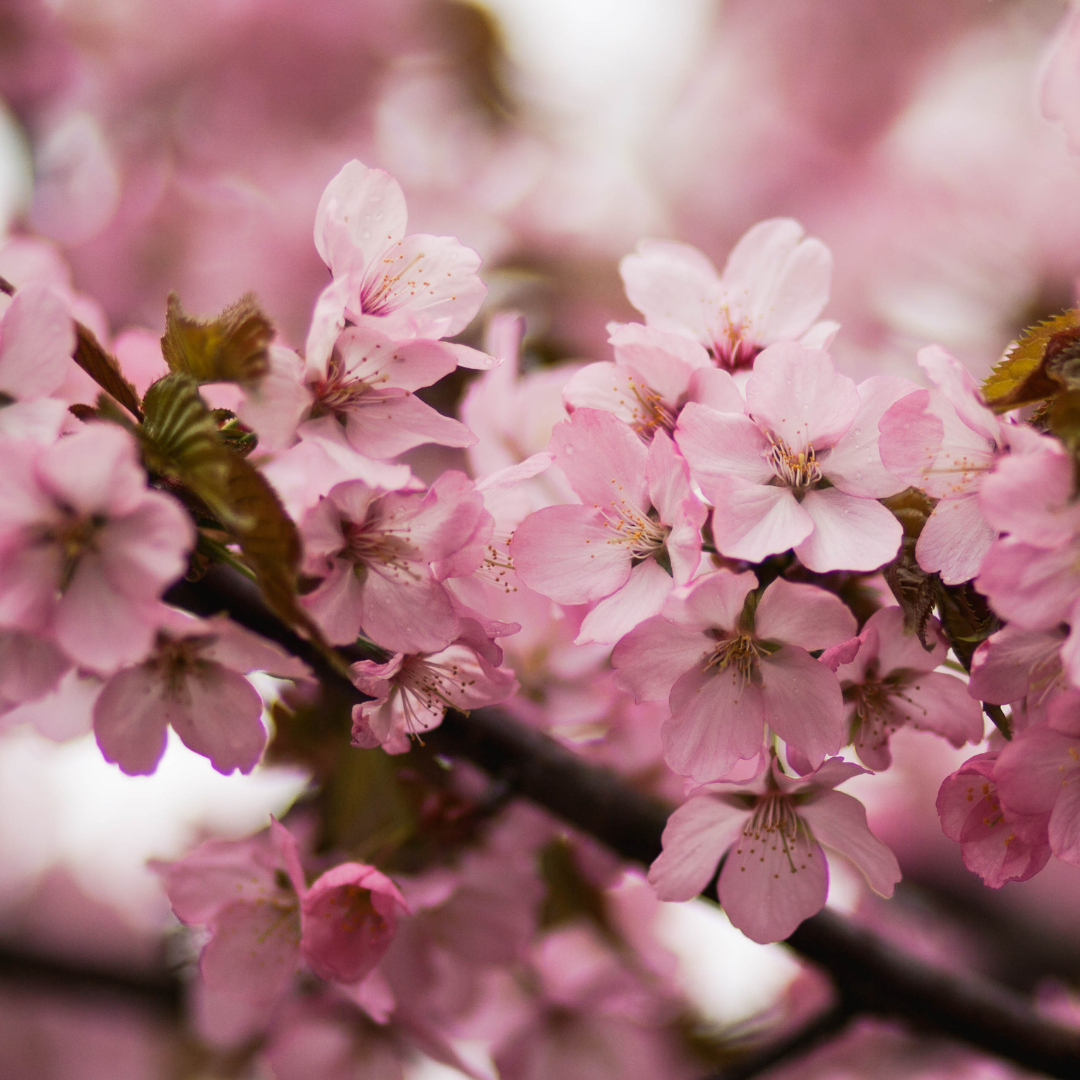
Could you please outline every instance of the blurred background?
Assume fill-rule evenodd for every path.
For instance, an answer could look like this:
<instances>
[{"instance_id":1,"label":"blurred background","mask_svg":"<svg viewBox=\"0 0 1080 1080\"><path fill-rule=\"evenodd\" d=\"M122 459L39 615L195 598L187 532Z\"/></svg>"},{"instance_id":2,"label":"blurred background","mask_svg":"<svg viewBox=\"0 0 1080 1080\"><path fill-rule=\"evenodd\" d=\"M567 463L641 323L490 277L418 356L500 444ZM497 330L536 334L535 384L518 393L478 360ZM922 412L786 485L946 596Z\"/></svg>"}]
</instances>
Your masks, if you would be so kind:
<instances>
[{"instance_id":1,"label":"blurred background","mask_svg":"<svg viewBox=\"0 0 1080 1080\"><path fill-rule=\"evenodd\" d=\"M793 216L831 248L836 262L828 316L842 323L834 354L847 374L902 373L915 379L914 350L940 341L982 375L1021 327L1075 302L1080 264L1080 158L1070 153L1068 107L1043 108L1050 51L1070 8L1060 0L14 0L0 0L0 234L0 275L27 259L53 259L107 337L137 326L161 333L167 292L178 291L186 310L209 314L253 290L290 344L302 344L313 300L329 277L312 244L313 214L325 184L351 157L391 171L407 193L411 230L455 235L482 254L489 300L463 340L479 344L485 318L505 307L526 313L528 363L607 358L606 322L635 317L622 292L617 262L647 235L695 243L719 266L743 231L767 216ZM0 741L0 937L60 961L129 972L153 985L168 908L145 859L175 857L204 835L244 835L290 804L306 777L280 768L227 779L177 745L153 778L129 779L102 761L89 735L88 703L68 685L70 728L39 732L30 713L7 717ZM935 956L969 956L991 974L1070 1006L1069 984L1080 984L1080 872L1056 862L1031 882L990 893L962 868L957 848L941 836L933 803L941 779L969 755L905 731L896 737L896 765L885 777L849 789L869 803L875 829L897 851L907 877L897 904L866 913L909 946ZM0 1080L13 1049L32 1037L54 1048L56 1076L155 1077L157 1017L107 1003L94 1023L60 999L27 992L28 967L13 954L0 956ZM736 1024L777 1000L799 970L780 947L754 947L705 906L685 905L663 923L691 998L717 1023ZM855 882L837 879L830 902L846 909L864 902ZM48 238L52 248L27 248L26 235ZM87 1073L91 1057L109 1071Z\"/></svg>"}]
</instances>

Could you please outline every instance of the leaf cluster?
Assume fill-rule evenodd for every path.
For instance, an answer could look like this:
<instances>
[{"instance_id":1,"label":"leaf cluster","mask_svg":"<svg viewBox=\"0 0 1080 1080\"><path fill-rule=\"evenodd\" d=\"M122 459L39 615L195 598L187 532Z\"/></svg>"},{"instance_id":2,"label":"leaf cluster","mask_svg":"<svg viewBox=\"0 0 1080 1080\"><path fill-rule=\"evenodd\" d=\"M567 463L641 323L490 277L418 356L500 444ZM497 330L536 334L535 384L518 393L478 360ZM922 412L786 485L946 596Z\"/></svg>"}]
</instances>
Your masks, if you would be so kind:
<instances>
[{"instance_id":1,"label":"leaf cluster","mask_svg":"<svg viewBox=\"0 0 1080 1080\"><path fill-rule=\"evenodd\" d=\"M104 391L95 410L82 409L84 419L98 418L122 424L138 439L145 464L155 483L180 498L192 513L201 531L195 569L214 558L236 565L257 582L267 603L285 621L331 652L297 599L297 579L301 555L299 533L270 484L246 459L256 440L227 410L211 410L198 391L201 384L217 381L253 385L266 372L273 326L249 294L211 320L193 319L184 313L175 295L171 295L161 345L170 373L151 385L142 399L111 356L86 327L78 324L75 359Z\"/></svg>"}]
</instances>

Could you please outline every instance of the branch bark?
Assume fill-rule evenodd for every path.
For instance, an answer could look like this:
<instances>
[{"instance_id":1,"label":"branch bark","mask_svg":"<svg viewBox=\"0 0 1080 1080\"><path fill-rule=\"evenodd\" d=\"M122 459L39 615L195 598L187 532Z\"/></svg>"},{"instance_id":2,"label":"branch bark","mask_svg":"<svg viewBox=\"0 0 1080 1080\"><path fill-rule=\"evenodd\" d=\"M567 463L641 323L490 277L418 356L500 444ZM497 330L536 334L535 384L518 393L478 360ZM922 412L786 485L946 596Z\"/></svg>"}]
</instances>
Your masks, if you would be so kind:
<instances>
[{"instance_id":1,"label":"branch bark","mask_svg":"<svg viewBox=\"0 0 1080 1080\"><path fill-rule=\"evenodd\" d=\"M794 952L825 970L835 983L840 999L853 1011L903 1020L917 1029L946 1035L1051 1077L1073 1080L1080 1075L1080 1033L1039 1016L1027 999L977 975L942 970L905 954L867 928L825 909L802 924L785 942ZM627 859L648 865L661 851L661 835L670 809L645 796L612 772L592 765L547 736L516 721L498 709L485 708L466 716L450 712L441 726L424 737L432 752L469 760L525 797L599 840ZM199 583L180 582L165 599L204 616L226 611L239 624L274 641L311 665L319 677L347 686L357 701L365 699L315 648L282 623L263 604L254 585L234 572L216 566ZM342 650L345 659L357 658Z\"/></svg>"}]
</instances>

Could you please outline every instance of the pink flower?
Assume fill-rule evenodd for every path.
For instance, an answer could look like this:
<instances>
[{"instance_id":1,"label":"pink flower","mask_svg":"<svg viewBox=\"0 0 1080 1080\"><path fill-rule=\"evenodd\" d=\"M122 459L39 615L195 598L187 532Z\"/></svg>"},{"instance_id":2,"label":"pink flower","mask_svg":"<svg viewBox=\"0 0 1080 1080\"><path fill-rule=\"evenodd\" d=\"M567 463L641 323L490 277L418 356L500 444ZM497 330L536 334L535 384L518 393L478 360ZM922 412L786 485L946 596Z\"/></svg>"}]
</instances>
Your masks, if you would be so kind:
<instances>
[{"instance_id":1,"label":"pink flower","mask_svg":"<svg viewBox=\"0 0 1080 1080\"><path fill-rule=\"evenodd\" d=\"M362 660L351 667L353 680L361 691L372 696L373 700L353 707L353 744L365 748L381 745L390 753L403 753L409 748L409 738L439 726L448 708L465 711L504 701L516 692L518 685L513 672L497 666L470 644L460 640L435 653L397 654L384 664Z\"/></svg>"},{"instance_id":2,"label":"pink flower","mask_svg":"<svg viewBox=\"0 0 1080 1080\"><path fill-rule=\"evenodd\" d=\"M717 548L725 556L756 562L792 548L806 567L817 572L876 569L895 555L903 533L899 522L876 499L896 493L905 486L882 467L877 450L877 420L910 385L904 379L876 377L856 387L853 381L837 373L828 354L786 341L762 351L746 384L747 415L722 413L702 405L687 404L680 417L675 438L703 491L713 504L712 526Z\"/></svg>"},{"instance_id":3,"label":"pink flower","mask_svg":"<svg viewBox=\"0 0 1080 1080\"><path fill-rule=\"evenodd\" d=\"M159 614L158 596L186 569L186 554L194 542L193 524L177 502L168 496L148 489L132 437L117 427L94 424L47 447L30 441L3 440L0 449L5 465L0 481L0 626L52 637L75 662L104 672L141 659L151 648Z\"/></svg>"},{"instance_id":4,"label":"pink flower","mask_svg":"<svg viewBox=\"0 0 1080 1080\"><path fill-rule=\"evenodd\" d=\"M836 329L836 323L814 323L828 299L833 261L827 247L816 239L805 239L802 227L793 219L772 219L757 224L743 236L731 252L721 276L703 253L687 244L646 239L639 244L636 253L623 259L619 266L630 302L645 316L648 326L693 338L710 350L717 365L730 370L750 367L760 350L778 341L803 340L808 346L823 347Z\"/></svg>"},{"instance_id":5,"label":"pink flower","mask_svg":"<svg viewBox=\"0 0 1080 1080\"><path fill-rule=\"evenodd\" d=\"M1051 849L1058 859L1080 866L1080 692L1071 691L1057 697L1049 706L1047 723L1034 723L1018 734L1000 752L994 774L1001 803L1014 813L1030 815L1049 814L1048 837Z\"/></svg>"},{"instance_id":6,"label":"pink flower","mask_svg":"<svg viewBox=\"0 0 1080 1080\"><path fill-rule=\"evenodd\" d=\"M1043 868L1051 855L1047 834L1049 812L1023 814L1003 805L995 781L996 764L1000 755L995 752L976 755L943 781L937 799L937 808L945 835L960 843L962 858L967 869L979 875L988 887L999 888L1007 882L1027 880Z\"/></svg>"},{"instance_id":7,"label":"pink flower","mask_svg":"<svg viewBox=\"0 0 1080 1080\"><path fill-rule=\"evenodd\" d=\"M880 771L891 765L890 735L903 725L939 733L957 747L982 740L984 727L980 703L970 696L963 680L934 670L944 662L948 648L938 632L933 650L926 652L915 634L905 631L903 613L899 607L886 607L872 614L858 637L858 651L852 660L834 665L833 657L846 648L845 644L826 651L820 659L835 670L843 692L845 720L849 738L864 766Z\"/></svg>"},{"instance_id":8,"label":"pink flower","mask_svg":"<svg viewBox=\"0 0 1080 1080\"><path fill-rule=\"evenodd\" d=\"M296 840L284 826L273 820L270 831L243 841L210 840L179 861L164 867L165 886L175 914L184 924L205 926L211 935L200 956L200 970L209 989L228 995L271 1002L280 997L303 959L320 978L350 986L360 983L382 959L392 940L398 914L409 909L395 885L376 868L357 863L340 864L306 887Z\"/></svg>"},{"instance_id":9,"label":"pink flower","mask_svg":"<svg viewBox=\"0 0 1080 1080\"><path fill-rule=\"evenodd\" d=\"M644 619L658 612L674 586L688 582L696 570L700 559L700 530L707 512L692 492L686 467L667 435L659 431L647 449L632 429L607 412L579 408L569 421L557 426L551 439L556 461L583 504L546 507L526 518L514 534L510 549L519 578L531 588L563 605L598 602L583 622L578 642L614 641Z\"/></svg>"},{"instance_id":10,"label":"pink flower","mask_svg":"<svg viewBox=\"0 0 1080 1080\"><path fill-rule=\"evenodd\" d=\"M309 364L324 362L347 318L357 325L377 330L393 340L439 339L460 333L476 313L487 291L477 274L480 256L453 238L419 234L405 235L407 216L404 196L398 183L382 170L368 168L356 160L349 162L326 187L316 213L315 246L336 279L318 299L306 353ZM464 366L491 367L491 358L463 346L447 346Z\"/></svg>"},{"instance_id":11,"label":"pink flower","mask_svg":"<svg viewBox=\"0 0 1080 1080\"><path fill-rule=\"evenodd\" d=\"M841 689L833 673L808 653L850 639L858 625L839 597L813 586L775 579L758 598L752 595L758 580L752 573L736 574L723 570L698 580L685 596L671 599L662 615L650 619L622 638L611 655L618 685L632 692L639 701L668 699L672 717L663 727L665 759L675 771L702 783L727 778L741 761L761 760L765 726L800 750L815 767L843 743Z\"/></svg>"},{"instance_id":12,"label":"pink flower","mask_svg":"<svg viewBox=\"0 0 1080 1080\"><path fill-rule=\"evenodd\" d=\"M278 346L270 347L270 368L237 410L241 419L258 433L261 450L285 450L299 437L319 437L323 426L314 422L330 415L342 429L345 440L357 452L376 459L387 459L427 442L459 447L471 445L476 439L465 426L425 404L412 391L434 383L457 367L458 359L442 342L422 340L397 343L371 327L349 327L339 336L331 356L306 362L291 350Z\"/></svg>"},{"instance_id":13,"label":"pink flower","mask_svg":"<svg viewBox=\"0 0 1080 1080\"><path fill-rule=\"evenodd\" d=\"M981 701L1012 706L1012 720L1014 729L1045 718L1047 705L1068 688L1062 662L1062 647L1066 640L1066 630L1061 626L1046 630L1028 630L1015 625L1008 625L980 644L973 655L968 689L972 697Z\"/></svg>"},{"instance_id":14,"label":"pink flower","mask_svg":"<svg viewBox=\"0 0 1080 1080\"><path fill-rule=\"evenodd\" d=\"M571 377L563 391L564 402L571 413L577 408L593 408L611 412L631 427L648 443L657 429L672 435L682 408L688 401L696 401L721 411L744 412L743 398L728 372L714 367L706 350L699 344L682 336L631 323L615 327L610 339L616 356L616 363L603 362L587 365Z\"/></svg>"},{"instance_id":15,"label":"pink flower","mask_svg":"<svg viewBox=\"0 0 1080 1080\"><path fill-rule=\"evenodd\" d=\"M261 719L264 702L244 674L259 669L281 677L300 678L310 675L306 667L274 645L221 617L209 620L195 619L167 608L152 653L141 664L120 670L106 682L94 706L94 731L103 756L129 775L152 774L165 750L168 726L172 726L187 747L209 758L219 773L250 772L261 756L267 737Z\"/></svg>"},{"instance_id":16,"label":"pink flower","mask_svg":"<svg viewBox=\"0 0 1080 1080\"><path fill-rule=\"evenodd\" d=\"M405 652L434 651L444 647L460 632L460 619L446 590L439 584L431 564L439 562L439 578L469 574L483 562L484 544L494 526L472 481L459 472L445 471L426 493L380 492L359 480L337 485L307 514L300 525L305 547L305 573L324 576L320 585L302 600L333 643L353 643L361 628L378 646Z\"/></svg>"},{"instance_id":17,"label":"pink flower","mask_svg":"<svg viewBox=\"0 0 1080 1080\"><path fill-rule=\"evenodd\" d=\"M916 545L916 557L923 570L939 573L946 584L957 584L973 578L997 533L981 514L979 494L983 481L1006 446L1009 429L982 403L977 384L963 365L938 345L919 350L917 361L937 387L937 391L919 390L896 402L880 419L882 462L895 476L939 501L923 528Z\"/></svg>"},{"instance_id":18,"label":"pink flower","mask_svg":"<svg viewBox=\"0 0 1080 1080\"><path fill-rule=\"evenodd\" d=\"M770 767L750 788L716 784L694 795L671 815L663 833L663 852L652 865L648 876L661 900L689 900L704 890L726 853L718 884L719 899L732 924L753 940L764 944L789 936L799 924L825 906L829 875L823 846L852 860L878 895L890 896L901 875L894 855L868 828L864 806L856 799L831 789L866 770L833 757L812 774L796 779L783 774L774 758Z\"/></svg>"}]
</instances>

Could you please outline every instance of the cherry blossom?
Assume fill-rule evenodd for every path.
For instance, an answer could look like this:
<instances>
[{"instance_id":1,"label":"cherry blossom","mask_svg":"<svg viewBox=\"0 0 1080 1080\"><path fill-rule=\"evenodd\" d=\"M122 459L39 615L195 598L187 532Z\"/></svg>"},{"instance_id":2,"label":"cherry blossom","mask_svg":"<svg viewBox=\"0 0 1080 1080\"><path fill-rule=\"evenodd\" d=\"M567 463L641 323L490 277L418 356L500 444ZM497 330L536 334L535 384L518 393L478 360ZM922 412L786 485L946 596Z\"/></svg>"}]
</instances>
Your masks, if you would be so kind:
<instances>
[{"instance_id":1,"label":"cherry blossom","mask_svg":"<svg viewBox=\"0 0 1080 1080\"><path fill-rule=\"evenodd\" d=\"M1030 725L1001 750L994 772L999 797L1003 805L1018 814L1036 815L1049 813L1048 840L1054 855L1066 862L1080 866L1080 692L1071 691L1058 697L1049 705L1047 722Z\"/></svg>"},{"instance_id":2,"label":"cherry blossom","mask_svg":"<svg viewBox=\"0 0 1080 1080\"><path fill-rule=\"evenodd\" d=\"M296 840L284 826L274 820L270 831L242 841L209 840L180 861L162 867L167 895L178 918L186 924L205 926L211 935L200 956L200 971L209 988L224 994L272 1002L282 994L303 959L319 977L348 986L360 983L382 959L392 940L398 915L408 909L396 885L375 868L357 863L343 863L327 871L307 888Z\"/></svg>"},{"instance_id":3,"label":"cherry blossom","mask_svg":"<svg viewBox=\"0 0 1080 1080\"><path fill-rule=\"evenodd\" d=\"M158 597L184 570L195 532L190 519L173 498L148 488L133 439L118 427L94 424L47 447L30 441L5 440L0 450L6 464L0 484L0 626L52 637L65 653L79 663L104 672L142 658L152 645L159 612Z\"/></svg>"},{"instance_id":4,"label":"cherry blossom","mask_svg":"<svg viewBox=\"0 0 1080 1080\"><path fill-rule=\"evenodd\" d=\"M821 241L804 238L803 228L793 219L771 219L755 225L732 250L721 276L703 253L687 244L653 240L641 241L635 254L625 257L619 266L630 302L645 316L648 326L691 337L709 349L718 366L731 370L750 367L761 350L774 342L802 340L807 346L824 347L837 328L835 323L814 323L828 300L833 257Z\"/></svg>"},{"instance_id":5,"label":"cherry blossom","mask_svg":"<svg viewBox=\"0 0 1080 1080\"><path fill-rule=\"evenodd\" d=\"M510 548L518 575L531 588L565 605L598 602L583 622L578 642L614 641L642 620L658 612L674 586L688 582L698 567L701 547L700 530L707 512L692 492L685 466L667 435L658 431L647 449L631 429L609 413L579 408L570 420L557 426L551 440L556 464L562 469L582 504L546 507L527 518L515 532Z\"/></svg>"},{"instance_id":6,"label":"cherry blossom","mask_svg":"<svg viewBox=\"0 0 1080 1080\"><path fill-rule=\"evenodd\" d=\"M668 700L672 718L663 727L665 759L674 770L699 782L727 779L740 762L754 762L750 776L761 770L765 726L801 751L815 767L843 744L841 688L832 672L808 653L849 639L857 627L854 618L839 598L817 587L776 579L757 597L755 574L722 570L698 580L685 596L672 597L662 615L647 620L620 641L611 656L617 683L641 700Z\"/></svg>"},{"instance_id":7,"label":"cherry blossom","mask_svg":"<svg viewBox=\"0 0 1080 1080\"><path fill-rule=\"evenodd\" d=\"M906 725L944 735L954 746L981 741L984 728L981 707L960 678L934 670L946 659L947 647L934 619L926 633L934 639L933 650L925 650L916 634L905 630L903 613L899 607L886 607L872 614L859 635L857 652L851 661L839 655L846 648L843 644L826 651L820 659L834 670L843 690L845 719L849 738L864 766L881 771L891 764L889 737L899 728Z\"/></svg>"},{"instance_id":8,"label":"cherry blossom","mask_svg":"<svg viewBox=\"0 0 1080 1080\"><path fill-rule=\"evenodd\" d=\"M477 312L487 290L477 275L480 256L453 238L421 234L405 235L407 216L404 196L398 183L384 171L369 168L355 160L347 164L328 185L316 210L315 246L336 279L318 299L305 355L309 364L322 364L347 318L359 326L375 329L395 341L444 338L459 333ZM464 366L491 367L491 358L463 346L446 346Z\"/></svg>"},{"instance_id":9,"label":"cherry blossom","mask_svg":"<svg viewBox=\"0 0 1080 1080\"><path fill-rule=\"evenodd\" d=\"M573 375L564 388L563 397L569 412L579 408L594 408L611 412L635 430L647 443L657 429L673 435L681 408L689 401L706 404L720 411L744 412L742 396L732 377L724 370L715 368L703 346L681 336L634 323L613 327L611 338L616 360L588 365Z\"/></svg>"},{"instance_id":10,"label":"cherry blossom","mask_svg":"<svg viewBox=\"0 0 1080 1080\"><path fill-rule=\"evenodd\" d=\"M819 572L876 569L895 555L903 533L899 522L876 499L896 493L905 486L882 467L877 450L877 418L911 385L900 379L878 376L857 387L853 381L837 373L828 354L785 341L762 351L745 386L748 415L719 412L704 405L688 404L681 413L675 438L694 476L713 505L712 528L717 548L725 556L759 562L769 555L792 549L807 568Z\"/></svg>"},{"instance_id":11,"label":"cherry blossom","mask_svg":"<svg viewBox=\"0 0 1080 1080\"><path fill-rule=\"evenodd\" d=\"M983 517L979 496L982 482L1008 444L1009 430L982 402L976 382L964 366L938 345L920 349L916 360L937 387L936 391L919 390L898 401L881 417L881 461L894 475L938 500L916 543L916 557L923 570L940 573L945 584L956 584L974 578L997 532Z\"/></svg>"},{"instance_id":12,"label":"cherry blossom","mask_svg":"<svg viewBox=\"0 0 1080 1080\"><path fill-rule=\"evenodd\" d=\"M823 846L848 858L858 867L875 893L890 897L901 875L894 854L870 832L861 802L833 788L865 769L833 757L812 773L797 779L784 774L775 760L752 787L713 785L698 791L671 815L663 833L663 852L653 863L648 876L661 900L689 900L704 890L726 853L718 884L719 900L732 923L752 940L763 943L785 939L801 922L824 907L828 885L828 871Z\"/></svg>"},{"instance_id":13,"label":"cherry blossom","mask_svg":"<svg viewBox=\"0 0 1080 1080\"><path fill-rule=\"evenodd\" d=\"M460 620L449 595L438 582L430 564L440 563L440 578L468 574L482 563L484 546L493 524L474 485L463 474L447 471L425 493L381 492L358 480L335 486L300 523L305 545L305 572L324 578L316 589L302 599L333 643L352 643L361 629L381 647L403 651L435 651L449 644L460 630Z\"/></svg>"},{"instance_id":14,"label":"cherry blossom","mask_svg":"<svg viewBox=\"0 0 1080 1080\"><path fill-rule=\"evenodd\" d=\"M1044 867L1051 853L1047 832L1049 812L1022 814L1003 804L995 782L995 775L998 751L976 755L943 781L936 802L944 834L959 843L964 864L970 871L979 875L988 887L999 888L1007 882L1027 880Z\"/></svg>"},{"instance_id":15,"label":"cherry blossom","mask_svg":"<svg viewBox=\"0 0 1080 1080\"><path fill-rule=\"evenodd\" d=\"M361 661L351 666L353 681L361 691L372 696L373 700L353 707L353 744L366 748L382 745L390 754L408 751L410 738L440 725L448 707L463 711L504 701L515 693L518 685L513 673L498 666L472 644L459 640L438 652L397 654L382 664L372 661Z\"/></svg>"},{"instance_id":16,"label":"cherry blossom","mask_svg":"<svg viewBox=\"0 0 1080 1080\"><path fill-rule=\"evenodd\" d=\"M290 349L272 345L268 371L249 392L237 411L242 420L257 432L262 450L286 450L298 438L324 438L326 425L316 423L322 417L332 417L341 428L345 440L358 454L385 460L429 441L450 446L468 446L476 439L460 422L442 415L419 399L412 391L434 383L457 367L457 357L439 342L423 340L397 343L375 328L350 326L340 335L330 356L321 362L305 361Z\"/></svg>"},{"instance_id":17,"label":"cherry blossom","mask_svg":"<svg viewBox=\"0 0 1080 1080\"><path fill-rule=\"evenodd\" d=\"M141 664L118 671L105 683L94 707L94 731L103 756L132 776L154 772L165 750L167 729L171 725L188 748L207 757L219 772L250 772L259 760L267 738L262 722L263 700L244 674L260 669L281 677L302 678L310 676L306 665L282 652L279 648L221 617L210 620L194 619L170 608L162 617L153 651Z\"/></svg>"}]
</instances>

